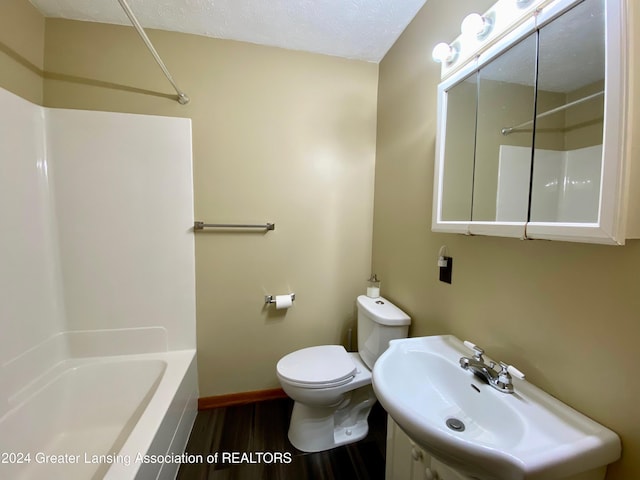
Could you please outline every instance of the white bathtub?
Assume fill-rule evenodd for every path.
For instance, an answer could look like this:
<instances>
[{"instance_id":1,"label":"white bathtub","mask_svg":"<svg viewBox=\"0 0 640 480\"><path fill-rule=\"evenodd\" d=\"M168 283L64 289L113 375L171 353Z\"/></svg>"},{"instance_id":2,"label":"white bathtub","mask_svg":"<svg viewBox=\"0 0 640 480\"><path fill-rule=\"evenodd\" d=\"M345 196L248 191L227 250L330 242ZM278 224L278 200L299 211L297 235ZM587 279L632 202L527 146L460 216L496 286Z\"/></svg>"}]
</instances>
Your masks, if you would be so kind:
<instances>
[{"instance_id":1,"label":"white bathtub","mask_svg":"<svg viewBox=\"0 0 640 480\"><path fill-rule=\"evenodd\" d=\"M68 359L58 364L44 375L9 398L9 409L0 419L0 479L108 479L112 480L174 478L196 414L197 390L195 349L169 352Z\"/></svg>"}]
</instances>

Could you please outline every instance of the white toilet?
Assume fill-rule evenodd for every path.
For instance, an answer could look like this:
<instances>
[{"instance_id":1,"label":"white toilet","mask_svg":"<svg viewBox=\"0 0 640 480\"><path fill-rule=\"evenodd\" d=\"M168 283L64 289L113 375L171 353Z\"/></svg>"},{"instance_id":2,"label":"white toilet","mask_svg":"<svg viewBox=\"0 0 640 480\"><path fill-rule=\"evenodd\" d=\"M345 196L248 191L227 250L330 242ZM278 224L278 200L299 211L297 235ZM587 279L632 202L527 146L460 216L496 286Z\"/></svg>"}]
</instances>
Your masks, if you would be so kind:
<instances>
[{"instance_id":1,"label":"white toilet","mask_svg":"<svg viewBox=\"0 0 640 480\"><path fill-rule=\"evenodd\" d=\"M341 345L327 345L305 348L286 355L277 363L277 376L285 393L295 401L288 433L289 440L298 449L307 452L321 451L357 441L365 437L368 432L367 418L376 399L372 386L372 370L376 359L387 349L389 340L407 337L411 318L393 304L382 297L372 298L362 295L357 298L358 324L358 353L348 353Z\"/></svg>"}]
</instances>

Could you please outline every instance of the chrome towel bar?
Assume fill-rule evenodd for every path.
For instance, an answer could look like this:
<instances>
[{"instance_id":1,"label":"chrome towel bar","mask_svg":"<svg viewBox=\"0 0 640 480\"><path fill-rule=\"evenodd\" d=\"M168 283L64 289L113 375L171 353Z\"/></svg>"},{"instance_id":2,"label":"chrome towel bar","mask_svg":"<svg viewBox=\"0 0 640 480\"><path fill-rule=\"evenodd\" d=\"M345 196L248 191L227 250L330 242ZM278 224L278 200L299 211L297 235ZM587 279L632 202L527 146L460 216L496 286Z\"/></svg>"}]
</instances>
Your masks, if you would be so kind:
<instances>
[{"instance_id":1,"label":"chrome towel bar","mask_svg":"<svg viewBox=\"0 0 640 480\"><path fill-rule=\"evenodd\" d=\"M208 224L198 221L194 221L194 230L202 230L205 228L233 228L248 229L253 228L269 230L275 230L275 223L257 224Z\"/></svg>"}]
</instances>

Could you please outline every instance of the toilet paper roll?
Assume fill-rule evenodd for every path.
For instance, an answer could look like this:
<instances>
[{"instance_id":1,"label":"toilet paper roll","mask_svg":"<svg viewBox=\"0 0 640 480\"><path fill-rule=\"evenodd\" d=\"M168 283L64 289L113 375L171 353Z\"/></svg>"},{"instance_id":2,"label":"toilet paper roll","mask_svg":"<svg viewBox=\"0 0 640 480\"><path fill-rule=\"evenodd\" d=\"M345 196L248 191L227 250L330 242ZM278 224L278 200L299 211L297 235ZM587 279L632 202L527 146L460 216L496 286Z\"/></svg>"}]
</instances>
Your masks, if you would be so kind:
<instances>
[{"instance_id":1,"label":"toilet paper roll","mask_svg":"<svg viewBox=\"0 0 640 480\"><path fill-rule=\"evenodd\" d=\"M276 309L280 310L281 309L287 309L291 307L292 305L292 297L289 293L284 295L276 295L275 299Z\"/></svg>"}]
</instances>

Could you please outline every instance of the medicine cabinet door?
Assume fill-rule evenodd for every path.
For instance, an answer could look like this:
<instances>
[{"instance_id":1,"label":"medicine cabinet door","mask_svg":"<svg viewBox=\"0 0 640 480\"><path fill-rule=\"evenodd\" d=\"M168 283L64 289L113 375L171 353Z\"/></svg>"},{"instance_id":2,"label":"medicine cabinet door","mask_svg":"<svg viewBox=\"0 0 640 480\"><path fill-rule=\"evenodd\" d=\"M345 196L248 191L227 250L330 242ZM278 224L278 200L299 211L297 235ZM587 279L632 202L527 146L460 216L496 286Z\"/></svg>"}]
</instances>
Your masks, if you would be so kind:
<instances>
[{"instance_id":1,"label":"medicine cabinet door","mask_svg":"<svg viewBox=\"0 0 640 480\"><path fill-rule=\"evenodd\" d=\"M441 195L439 199L440 208L439 215L443 221L468 223L471 219L474 169L474 154L476 133L477 85L477 73L475 72L442 93L441 100L446 104L444 107L446 114L443 127L446 134L441 137L444 141L442 146L444 159L442 172Z\"/></svg>"},{"instance_id":2,"label":"medicine cabinet door","mask_svg":"<svg viewBox=\"0 0 640 480\"><path fill-rule=\"evenodd\" d=\"M540 27L539 33L538 85L530 214L527 237L611 243L624 242L615 226L619 224L620 213L618 209L623 188L619 171L623 164L621 114L623 89L620 83L623 77L621 66L623 50L614 46L620 43L621 14L618 0L584 0L580 2L566 2L571 8Z\"/></svg>"},{"instance_id":3,"label":"medicine cabinet door","mask_svg":"<svg viewBox=\"0 0 640 480\"><path fill-rule=\"evenodd\" d=\"M531 222L598 223L602 160L605 74L604 27L604 13L603 0L586 0L545 26L539 32L540 50L539 61L538 92L531 214Z\"/></svg>"},{"instance_id":4,"label":"medicine cabinet door","mask_svg":"<svg viewBox=\"0 0 640 480\"><path fill-rule=\"evenodd\" d=\"M528 214L533 129L531 120L534 116L536 69L536 35L534 32L507 50L480 67L478 77L478 103L473 194L472 222L526 222ZM527 124L527 127L511 132L505 131L505 126Z\"/></svg>"}]
</instances>

